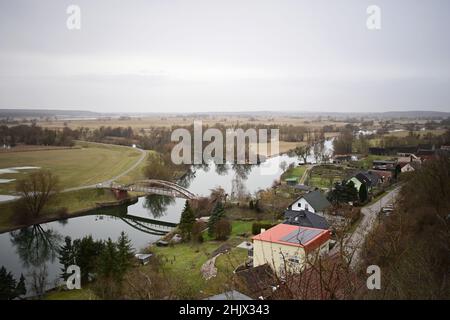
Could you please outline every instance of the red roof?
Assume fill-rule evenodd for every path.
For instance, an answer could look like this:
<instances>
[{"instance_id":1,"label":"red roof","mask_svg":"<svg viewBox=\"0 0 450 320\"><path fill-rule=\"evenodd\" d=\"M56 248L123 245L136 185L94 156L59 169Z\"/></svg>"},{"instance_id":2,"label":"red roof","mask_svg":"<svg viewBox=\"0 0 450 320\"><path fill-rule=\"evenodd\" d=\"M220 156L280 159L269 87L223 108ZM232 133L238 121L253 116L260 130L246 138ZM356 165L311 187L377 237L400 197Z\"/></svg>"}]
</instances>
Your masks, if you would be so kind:
<instances>
[{"instance_id":1,"label":"red roof","mask_svg":"<svg viewBox=\"0 0 450 320\"><path fill-rule=\"evenodd\" d=\"M329 230L326 230L286 224L279 224L253 237L253 240L257 240L286 245L291 246L302 247L309 250L313 250L321 245L325 242L330 239L331 234ZM300 239L305 239L303 244Z\"/></svg>"}]
</instances>

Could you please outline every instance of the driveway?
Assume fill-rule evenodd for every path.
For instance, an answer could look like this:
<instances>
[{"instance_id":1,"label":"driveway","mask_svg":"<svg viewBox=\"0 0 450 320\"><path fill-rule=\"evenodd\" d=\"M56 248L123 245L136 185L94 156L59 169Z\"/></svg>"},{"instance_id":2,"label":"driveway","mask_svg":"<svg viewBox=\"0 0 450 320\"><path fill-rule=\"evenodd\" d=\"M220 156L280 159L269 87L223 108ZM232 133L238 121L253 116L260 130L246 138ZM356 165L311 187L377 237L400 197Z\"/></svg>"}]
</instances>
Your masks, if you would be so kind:
<instances>
[{"instance_id":1,"label":"driveway","mask_svg":"<svg viewBox=\"0 0 450 320\"><path fill-rule=\"evenodd\" d=\"M361 250L362 246L367 235L371 230L373 228L374 224L377 219L377 215L380 210L387 205L394 203L398 194L400 190L400 186L397 186L396 188L390 191L385 195L378 200L371 204L366 206L361 209L362 216L361 220L356 229L345 242L345 243L349 250L354 250L354 254L351 263L351 267L356 267L360 260Z\"/></svg>"}]
</instances>

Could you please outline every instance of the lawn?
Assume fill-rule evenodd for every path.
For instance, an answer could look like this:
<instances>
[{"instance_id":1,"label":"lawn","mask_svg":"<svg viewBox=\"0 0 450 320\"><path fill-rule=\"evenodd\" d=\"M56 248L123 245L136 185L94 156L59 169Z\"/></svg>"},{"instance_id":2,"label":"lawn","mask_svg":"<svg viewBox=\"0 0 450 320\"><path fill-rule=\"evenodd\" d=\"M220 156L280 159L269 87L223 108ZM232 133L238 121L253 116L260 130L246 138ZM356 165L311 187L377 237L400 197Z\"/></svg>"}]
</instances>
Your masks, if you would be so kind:
<instances>
[{"instance_id":1,"label":"lawn","mask_svg":"<svg viewBox=\"0 0 450 320\"><path fill-rule=\"evenodd\" d=\"M233 247L230 252L219 256L216 261L217 272L217 276L209 280L203 279L201 272L201 267L207 260L211 258L211 253L226 242L223 242L210 240L205 232L205 242L200 244L190 243L183 243L168 247L153 247L152 250L163 262L164 271L170 276L179 280L184 284L179 288L184 291L187 287L189 292L197 298L202 298L223 292L226 284L233 275L233 270L247 259L247 250L234 247L246 239L237 235L244 233L251 234L251 226L253 222L249 221L232 221L232 234L227 242Z\"/></svg>"},{"instance_id":2,"label":"lawn","mask_svg":"<svg viewBox=\"0 0 450 320\"><path fill-rule=\"evenodd\" d=\"M0 153L0 168L16 167L23 166L32 166L39 167L50 170L59 177L62 188L68 188L94 184L107 180L121 173L134 164L140 158L140 152L127 147L106 145L83 142L79 142L80 148L58 150ZM0 192L10 194L14 192L14 182L0 185ZM1 179L19 179L25 175L29 170L16 174L0 175Z\"/></svg>"},{"instance_id":3,"label":"lawn","mask_svg":"<svg viewBox=\"0 0 450 320\"><path fill-rule=\"evenodd\" d=\"M127 174L118 179L117 182L121 184L129 184L136 181L145 179L145 171L144 173L145 168L148 164L149 155L155 151L147 151L147 155L145 160L138 165L135 169L131 171Z\"/></svg>"},{"instance_id":4,"label":"lawn","mask_svg":"<svg viewBox=\"0 0 450 320\"><path fill-rule=\"evenodd\" d=\"M44 297L44 300L98 300L98 297L89 289L80 289L78 290L66 290L68 291L62 290L56 290L46 293Z\"/></svg>"},{"instance_id":5,"label":"lawn","mask_svg":"<svg viewBox=\"0 0 450 320\"><path fill-rule=\"evenodd\" d=\"M281 179L282 180L288 179L295 178L299 181L303 175L306 170L307 167L302 165L299 165L299 166L291 168L290 168L282 174Z\"/></svg>"}]
</instances>

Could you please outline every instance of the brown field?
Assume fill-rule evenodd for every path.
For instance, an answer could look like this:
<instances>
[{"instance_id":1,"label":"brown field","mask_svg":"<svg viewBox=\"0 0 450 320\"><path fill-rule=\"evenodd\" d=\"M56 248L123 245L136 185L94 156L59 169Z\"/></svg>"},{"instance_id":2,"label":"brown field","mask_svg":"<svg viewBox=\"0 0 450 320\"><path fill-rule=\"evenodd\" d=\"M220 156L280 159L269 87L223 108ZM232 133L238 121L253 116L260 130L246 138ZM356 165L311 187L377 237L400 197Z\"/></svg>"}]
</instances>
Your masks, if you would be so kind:
<instances>
[{"instance_id":1,"label":"brown field","mask_svg":"<svg viewBox=\"0 0 450 320\"><path fill-rule=\"evenodd\" d=\"M221 116L169 116L165 117L157 116L147 116L122 120L117 118L111 119L98 119L90 120L85 119L75 120L70 120L38 121L38 125L50 128L63 128L65 125L73 130L82 127L94 129L104 126L117 127L131 127L137 130L155 127L185 126L192 125L194 120L201 120L203 124L212 126L218 123L225 125L233 125L246 123L272 125L276 124L285 125L295 125L307 127L313 129L322 127L326 125L334 125L337 127L345 126L346 122L337 122L325 120L314 119L295 117L257 117L229 116L225 117Z\"/></svg>"}]
</instances>

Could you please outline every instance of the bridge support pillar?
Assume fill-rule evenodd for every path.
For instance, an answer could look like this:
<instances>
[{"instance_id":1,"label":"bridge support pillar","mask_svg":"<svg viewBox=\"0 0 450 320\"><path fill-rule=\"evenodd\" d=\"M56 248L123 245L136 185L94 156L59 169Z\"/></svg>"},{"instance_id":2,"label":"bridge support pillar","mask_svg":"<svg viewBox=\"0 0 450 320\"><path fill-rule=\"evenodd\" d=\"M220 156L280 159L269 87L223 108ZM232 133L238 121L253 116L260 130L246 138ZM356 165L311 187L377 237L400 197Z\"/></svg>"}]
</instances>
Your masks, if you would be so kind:
<instances>
[{"instance_id":1,"label":"bridge support pillar","mask_svg":"<svg viewBox=\"0 0 450 320\"><path fill-rule=\"evenodd\" d=\"M114 194L116 199L119 200L124 199L128 197L128 192L126 190L116 189L112 189L112 190Z\"/></svg>"}]
</instances>

